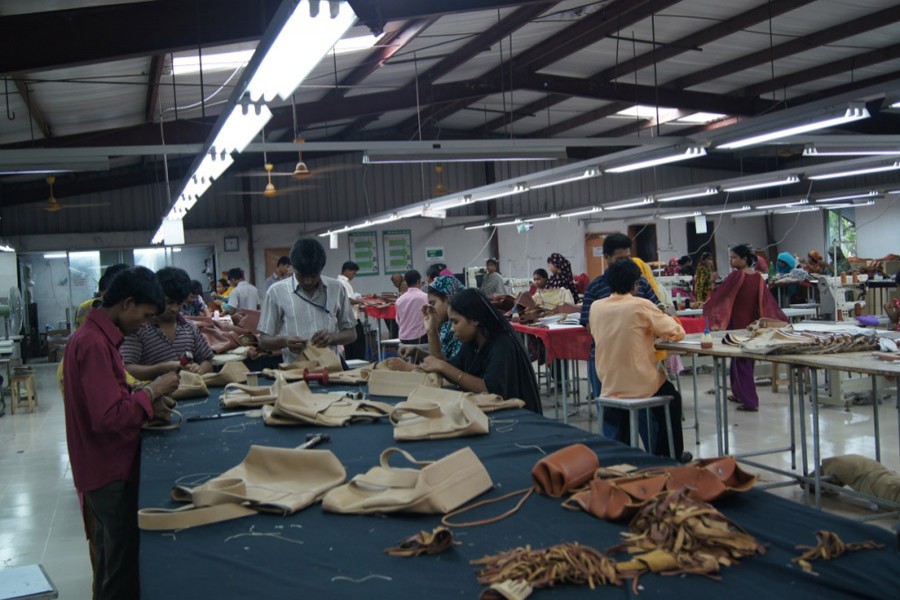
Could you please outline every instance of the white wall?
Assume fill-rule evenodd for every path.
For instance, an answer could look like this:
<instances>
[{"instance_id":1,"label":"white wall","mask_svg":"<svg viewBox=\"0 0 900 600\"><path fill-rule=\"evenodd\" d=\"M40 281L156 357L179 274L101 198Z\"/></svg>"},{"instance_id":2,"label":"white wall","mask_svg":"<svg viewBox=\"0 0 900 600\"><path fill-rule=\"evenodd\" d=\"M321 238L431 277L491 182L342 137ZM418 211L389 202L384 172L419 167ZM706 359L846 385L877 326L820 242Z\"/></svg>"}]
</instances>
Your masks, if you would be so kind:
<instances>
[{"instance_id":1,"label":"white wall","mask_svg":"<svg viewBox=\"0 0 900 600\"><path fill-rule=\"evenodd\" d=\"M856 208L857 228L857 252L860 257L871 258L879 258L889 254L900 254L900 195L890 195L888 200L882 201L870 207Z\"/></svg>"},{"instance_id":2,"label":"white wall","mask_svg":"<svg viewBox=\"0 0 900 600\"><path fill-rule=\"evenodd\" d=\"M825 216L825 211L774 216L774 237L778 244L778 252L787 252L804 259L812 249L824 254L826 249L824 220Z\"/></svg>"}]
</instances>

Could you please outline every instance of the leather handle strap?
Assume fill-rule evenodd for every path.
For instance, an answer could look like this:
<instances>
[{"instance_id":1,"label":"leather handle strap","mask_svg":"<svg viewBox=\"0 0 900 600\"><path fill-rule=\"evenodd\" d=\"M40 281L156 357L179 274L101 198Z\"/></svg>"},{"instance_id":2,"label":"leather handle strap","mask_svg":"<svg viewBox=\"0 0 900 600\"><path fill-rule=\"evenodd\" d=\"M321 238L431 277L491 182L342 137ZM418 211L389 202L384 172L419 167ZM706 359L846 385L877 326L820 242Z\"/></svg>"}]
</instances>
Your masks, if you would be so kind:
<instances>
[{"instance_id":1,"label":"leather handle strap","mask_svg":"<svg viewBox=\"0 0 900 600\"><path fill-rule=\"evenodd\" d=\"M397 404L390 414L390 420L394 425L398 424L403 414L411 414L432 419L440 418L443 414L441 407L437 402L426 401L428 402L401 402Z\"/></svg>"},{"instance_id":2,"label":"leather handle strap","mask_svg":"<svg viewBox=\"0 0 900 600\"><path fill-rule=\"evenodd\" d=\"M138 510L138 524L140 529L153 531L166 530L180 530L239 518L255 514L257 512L241 504L228 503L213 506L197 507L190 505L176 509L147 508Z\"/></svg>"},{"instance_id":3,"label":"leather handle strap","mask_svg":"<svg viewBox=\"0 0 900 600\"><path fill-rule=\"evenodd\" d=\"M165 431L177 429L180 427L183 421L183 416L179 411L172 409L170 414L176 416L176 421L163 424L156 424L151 421L149 421L142 426L142 430L155 431Z\"/></svg>"},{"instance_id":4,"label":"leather handle strap","mask_svg":"<svg viewBox=\"0 0 900 600\"><path fill-rule=\"evenodd\" d=\"M380 456L380 465L386 469L392 469L389 463L389 457L395 454L399 454L405 458L412 464L423 467L433 463L435 461L420 461L414 458L409 452L397 447L389 447L382 452Z\"/></svg>"},{"instance_id":5,"label":"leather handle strap","mask_svg":"<svg viewBox=\"0 0 900 600\"><path fill-rule=\"evenodd\" d=\"M483 500L458 509L449 513L442 518L441 523L448 527L467 527L484 525L494 523L502 520L514 514L523 506L525 502L534 492L534 488L524 488L506 494L497 498ZM474 509L506 500L520 494L523 496L513 507L502 514L484 519L460 523L451 523L450 519Z\"/></svg>"}]
</instances>

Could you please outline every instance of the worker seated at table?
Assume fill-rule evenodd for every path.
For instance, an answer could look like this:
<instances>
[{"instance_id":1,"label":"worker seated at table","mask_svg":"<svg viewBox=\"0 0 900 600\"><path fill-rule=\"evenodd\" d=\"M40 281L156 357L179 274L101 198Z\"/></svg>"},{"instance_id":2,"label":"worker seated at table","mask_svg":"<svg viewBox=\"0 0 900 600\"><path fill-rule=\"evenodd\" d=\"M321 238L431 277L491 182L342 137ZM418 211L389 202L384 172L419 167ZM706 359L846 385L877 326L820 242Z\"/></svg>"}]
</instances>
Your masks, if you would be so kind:
<instances>
[{"instance_id":1,"label":"worker seated at table","mask_svg":"<svg viewBox=\"0 0 900 600\"><path fill-rule=\"evenodd\" d=\"M295 362L308 343L320 348L328 347L337 352L337 346L351 344L357 339L356 324L347 292L339 280L321 275L327 262L324 247L316 239L298 239L289 253L294 276L275 283L268 290L262 308L258 327L260 349L272 351L280 349L285 363Z\"/></svg>"},{"instance_id":2,"label":"worker seated at table","mask_svg":"<svg viewBox=\"0 0 900 600\"><path fill-rule=\"evenodd\" d=\"M883 307L886 315L899 332L900 330L900 297L884 304ZM894 277L897 290L900 291L900 272L897 272Z\"/></svg>"},{"instance_id":3,"label":"worker seated at table","mask_svg":"<svg viewBox=\"0 0 900 600\"><path fill-rule=\"evenodd\" d=\"M681 423L682 409L681 397L672 382L668 380L655 356L654 336L676 341L683 339L685 332L676 320L662 312L651 301L636 296L641 273L639 267L631 260L623 259L611 264L606 273L612 293L609 297L594 301L590 309L589 320L590 330L596 346L596 369L603 386L603 396L623 398L647 398L653 396L672 396L670 411L675 456L689 461L691 457L683 454L684 449ZM654 447L649 449L653 455L669 456L668 438L665 422L665 411L663 407L653 407L652 412ZM627 410L605 409L604 419L609 412L618 421L616 438L621 442L629 443L629 414ZM644 443L647 448L649 442L644 438Z\"/></svg>"},{"instance_id":4,"label":"worker seated at table","mask_svg":"<svg viewBox=\"0 0 900 600\"><path fill-rule=\"evenodd\" d=\"M421 289L422 281L420 273L414 269L406 272L404 278L408 288L406 292L398 298L395 304L396 310L396 318L398 325L398 336L401 344L417 345L429 343L422 310L428 303L428 295Z\"/></svg>"},{"instance_id":5,"label":"worker seated at table","mask_svg":"<svg viewBox=\"0 0 900 600\"><path fill-rule=\"evenodd\" d=\"M180 311L190 292L191 280L184 270L172 267L166 267L157 271L157 277L165 295L165 311L142 325L137 332L126 336L120 349L127 372L138 380L147 381L165 373L183 368L188 371L199 374L211 372L213 368L212 360L214 355L206 339L195 325L184 318Z\"/></svg>"},{"instance_id":6,"label":"worker seated at table","mask_svg":"<svg viewBox=\"0 0 900 600\"><path fill-rule=\"evenodd\" d=\"M547 285L550 278L548 272L542 268L537 268L533 274L533 282L536 287L536 291L532 294L532 298L537 306L543 309L551 310L560 305L565 304L575 305L573 296L570 290L564 287L548 288Z\"/></svg>"},{"instance_id":7,"label":"worker seated at table","mask_svg":"<svg viewBox=\"0 0 900 600\"><path fill-rule=\"evenodd\" d=\"M453 275L439 275L427 288L428 304L422 307L428 342L428 352L415 348L400 348L400 355L410 361L409 363L396 359L389 359L391 366L399 370L411 370L428 355L446 361L452 360L458 353L461 347L461 343L454 332L448 316L449 302L452 296L464 289L462 283Z\"/></svg>"},{"instance_id":8,"label":"worker seated at table","mask_svg":"<svg viewBox=\"0 0 900 600\"><path fill-rule=\"evenodd\" d=\"M543 414L536 379L532 365L519 338L507 321L492 305L485 294L479 290L470 288L459 291L451 297L448 314L452 329L461 342L461 349L455 357L448 362L433 356L426 357L420 366L424 371L437 373L466 391L477 393L486 392L496 394L506 399L517 398L524 400L526 409Z\"/></svg>"}]
</instances>

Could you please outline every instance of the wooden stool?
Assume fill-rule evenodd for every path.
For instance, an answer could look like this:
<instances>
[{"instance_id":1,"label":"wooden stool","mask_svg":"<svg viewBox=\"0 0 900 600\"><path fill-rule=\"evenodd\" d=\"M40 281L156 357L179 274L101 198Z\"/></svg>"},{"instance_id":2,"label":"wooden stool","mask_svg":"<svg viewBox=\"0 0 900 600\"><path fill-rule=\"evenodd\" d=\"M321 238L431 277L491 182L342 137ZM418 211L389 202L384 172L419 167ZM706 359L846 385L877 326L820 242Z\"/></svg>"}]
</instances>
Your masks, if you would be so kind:
<instances>
[{"instance_id":1,"label":"wooden stool","mask_svg":"<svg viewBox=\"0 0 900 600\"><path fill-rule=\"evenodd\" d=\"M34 372L30 373L13 375L10 382L11 402L11 413L14 414L17 406L22 400L23 391L28 405L29 412L33 412L34 408L38 403L36 391L36 380Z\"/></svg>"},{"instance_id":2,"label":"wooden stool","mask_svg":"<svg viewBox=\"0 0 900 600\"><path fill-rule=\"evenodd\" d=\"M601 396L596 399L599 423L602 429L604 408L615 408L629 411L630 439L630 445L636 448L640 447L638 428L639 424L639 411L645 408L647 412L648 444L647 453L652 452L653 441L652 436L652 417L650 409L659 406L663 406L665 411L666 430L668 434L668 443L670 455L673 459L677 459L675 455L674 444L669 405L673 398L672 396L655 396L647 398L617 398Z\"/></svg>"}]
</instances>

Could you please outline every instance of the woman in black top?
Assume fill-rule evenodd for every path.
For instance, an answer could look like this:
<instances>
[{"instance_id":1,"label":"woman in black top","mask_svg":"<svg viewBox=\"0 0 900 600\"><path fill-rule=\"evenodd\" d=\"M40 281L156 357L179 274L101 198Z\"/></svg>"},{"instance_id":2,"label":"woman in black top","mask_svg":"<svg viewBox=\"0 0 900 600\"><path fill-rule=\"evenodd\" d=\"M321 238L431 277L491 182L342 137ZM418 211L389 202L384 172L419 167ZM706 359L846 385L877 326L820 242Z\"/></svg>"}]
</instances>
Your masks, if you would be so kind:
<instances>
[{"instance_id":1,"label":"woman in black top","mask_svg":"<svg viewBox=\"0 0 900 600\"><path fill-rule=\"evenodd\" d=\"M448 313L453 331L462 343L461 349L451 361L443 361L432 356L426 357L421 366L424 371L439 373L451 382L470 392L487 392L499 395L505 399L518 398L524 400L526 409L542 414L540 399L534 371L519 338L506 320L491 304L483 292L471 288L460 291L451 297Z\"/></svg>"}]
</instances>

